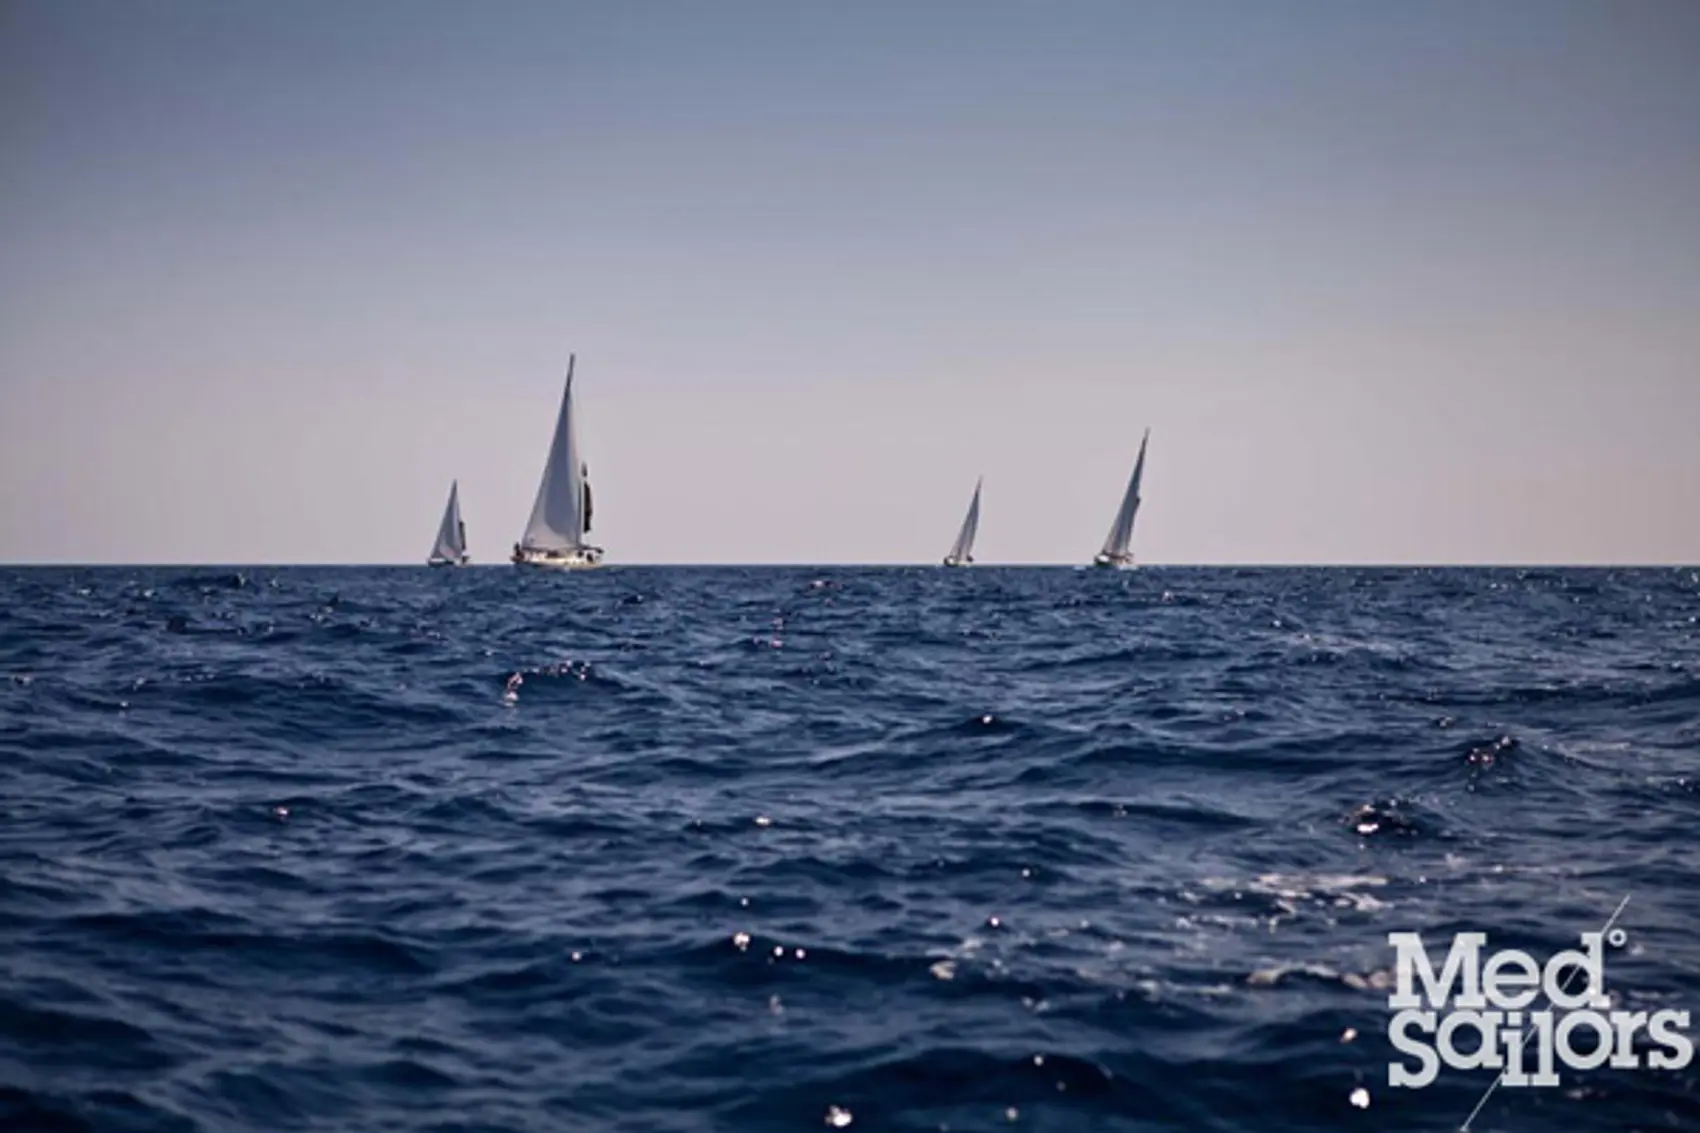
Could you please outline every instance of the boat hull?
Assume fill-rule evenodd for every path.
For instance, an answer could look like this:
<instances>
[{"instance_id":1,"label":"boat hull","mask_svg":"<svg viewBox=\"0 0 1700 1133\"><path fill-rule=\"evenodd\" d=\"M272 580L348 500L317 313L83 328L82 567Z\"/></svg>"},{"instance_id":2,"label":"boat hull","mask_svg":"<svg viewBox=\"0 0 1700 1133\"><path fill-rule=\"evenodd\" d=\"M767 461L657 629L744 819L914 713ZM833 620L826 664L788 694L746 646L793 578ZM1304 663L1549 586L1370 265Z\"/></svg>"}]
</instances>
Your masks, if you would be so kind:
<instances>
[{"instance_id":1,"label":"boat hull","mask_svg":"<svg viewBox=\"0 0 1700 1133\"><path fill-rule=\"evenodd\" d=\"M434 557L427 561L427 565L432 568L451 567L463 567L469 565L470 557L464 555L457 559Z\"/></svg>"},{"instance_id":2,"label":"boat hull","mask_svg":"<svg viewBox=\"0 0 1700 1133\"><path fill-rule=\"evenodd\" d=\"M1124 570L1134 569L1136 565L1131 555L1109 555L1101 553L1093 560L1092 565L1097 568Z\"/></svg>"},{"instance_id":3,"label":"boat hull","mask_svg":"<svg viewBox=\"0 0 1700 1133\"><path fill-rule=\"evenodd\" d=\"M953 568L961 568L970 566L973 562L972 557L964 558L959 558L952 556L947 556L942 562L942 566Z\"/></svg>"},{"instance_id":4,"label":"boat hull","mask_svg":"<svg viewBox=\"0 0 1700 1133\"><path fill-rule=\"evenodd\" d=\"M602 565L602 552L600 548L588 547L576 550L561 552L521 549L517 550L511 560L515 566L558 571L595 569Z\"/></svg>"}]
</instances>

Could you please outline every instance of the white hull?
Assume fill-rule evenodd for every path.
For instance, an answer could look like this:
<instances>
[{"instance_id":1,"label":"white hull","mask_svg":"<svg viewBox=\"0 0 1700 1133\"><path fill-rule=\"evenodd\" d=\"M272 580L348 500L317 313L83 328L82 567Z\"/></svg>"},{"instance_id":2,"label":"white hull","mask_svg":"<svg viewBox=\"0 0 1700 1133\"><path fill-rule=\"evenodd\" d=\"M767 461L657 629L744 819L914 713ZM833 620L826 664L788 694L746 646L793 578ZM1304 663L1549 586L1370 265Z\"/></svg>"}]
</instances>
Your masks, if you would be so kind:
<instances>
[{"instance_id":1,"label":"white hull","mask_svg":"<svg viewBox=\"0 0 1700 1133\"><path fill-rule=\"evenodd\" d=\"M517 566L553 570L585 570L600 567L603 553L601 548L588 548L559 552L524 549L517 550L511 561Z\"/></svg>"},{"instance_id":2,"label":"white hull","mask_svg":"<svg viewBox=\"0 0 1700 1133\"><path fill-rule=\"evenodd\" d=\"M1100 568L1127 570L1135 569L1136 563L1131 555L1114 556L1101 553L1095 557L1092 566Z\"/></svg>"},{"instance_id":3,"label":"white hull","mask_svg":"<svg viewBox=\"0 0 1700 1133\"><path fill-rule=\"evenodd\" d=\"M972 564L973 560L971 557L965 558L960 558L953 556L947 556L943 561L942 565L946 567L957 568L967 567Z\"/></svg>"},{"instance_id":4,"label":"white hull","mask_svg":"<svg viewBox=\"0 0 1700 1133\"><path fill-rule=\"evenodd\" d=\"M427 565L434 568L441 567L463 567L469 565L471 557L464 555L456 559L437 557L433 557L428 560Z\"/></svg>"}]
</instances>

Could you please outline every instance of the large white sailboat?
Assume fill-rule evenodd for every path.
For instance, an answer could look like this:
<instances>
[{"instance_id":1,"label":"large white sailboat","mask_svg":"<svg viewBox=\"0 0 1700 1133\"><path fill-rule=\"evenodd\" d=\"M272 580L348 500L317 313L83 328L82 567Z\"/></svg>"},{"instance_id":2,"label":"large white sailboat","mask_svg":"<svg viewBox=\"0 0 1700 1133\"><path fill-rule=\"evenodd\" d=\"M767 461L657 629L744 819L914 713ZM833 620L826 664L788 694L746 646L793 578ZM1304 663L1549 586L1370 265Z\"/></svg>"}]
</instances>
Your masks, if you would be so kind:
<instances>
[{"instance_id":1,"label":"large white sailboat","mask_svg":"<svg viewBox=\"0 0 1700 1133\"><path fill-rule=\"evenodd\" d=\"M957 537L942 564L948 567L961 567L970 565L973 561L972 550L979 522L982 478L977 483L969 508Z\"/></svg>"},{"instance_id":2,"label":"large white sailboat","mask_svg":"<svg viewBox=\"0 0 1700 1133\"><path fill-rule=\"evenodd\" d=\"M556 569L585 569L600 565L604 550L585 541L591 528L592 502L587 466L580 455L573 412L573 371L576 358L570 357L569 368L555 432L530 519L520 542L513 547L512 562L517 565Z\"/></svg>"},{"instance_id":3,"label":"large white sailboat","mask_svg":"<svg viewBox=\"0 0 1700 1133\"><path fill-rule=\"evenodd\" d=\"M453 481L434 545L427 561L431 567L464 566L470 561L467 549L465 525L461 517L458 499L458 481Z\"/></svg>"},{"instance_id":4,"label":"large white sailboat","mask_svg":"<svg viewBox=\"0 0 1700 1133\"><path fill-rule=\"evenodd\" d=\"M1111 528L1102 548L1093 561L1094 567L1129 568L1135 564L1130 548L1136 514L1141 501L1140 488L1149 437L1149 428L1144 434L1134 469Z\"/></svg>"}]
</instances>

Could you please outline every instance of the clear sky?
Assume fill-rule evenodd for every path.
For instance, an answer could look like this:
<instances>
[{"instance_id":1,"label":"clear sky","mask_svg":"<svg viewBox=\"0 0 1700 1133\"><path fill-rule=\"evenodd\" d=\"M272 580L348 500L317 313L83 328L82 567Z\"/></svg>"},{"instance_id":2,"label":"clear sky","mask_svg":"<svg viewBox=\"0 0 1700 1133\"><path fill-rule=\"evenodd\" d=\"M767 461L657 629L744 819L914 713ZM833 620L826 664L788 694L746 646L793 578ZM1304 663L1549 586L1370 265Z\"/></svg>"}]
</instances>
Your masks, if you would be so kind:
<instances>
[{"instance_id":1,"label":"clear sky","mask_svg":"<svg viewBox=\"0 0 1700 1133\"><path fill-rule=\"evenodd\" d=\"M1700 4L1690 0L913 2L428 2L424 0L5 0L0 18L0 561L416 562L428 551L451 478L458 477L475 560L499 560L522 530L541 472L569 350L578 352L581 431L610 562L932 562L947 550L978 474L986 475L980 561L1085 562L1103 540L1145 426L1154 432L1134 551L1149 562L1700 562Z\"/></svg>"}]
</instances>

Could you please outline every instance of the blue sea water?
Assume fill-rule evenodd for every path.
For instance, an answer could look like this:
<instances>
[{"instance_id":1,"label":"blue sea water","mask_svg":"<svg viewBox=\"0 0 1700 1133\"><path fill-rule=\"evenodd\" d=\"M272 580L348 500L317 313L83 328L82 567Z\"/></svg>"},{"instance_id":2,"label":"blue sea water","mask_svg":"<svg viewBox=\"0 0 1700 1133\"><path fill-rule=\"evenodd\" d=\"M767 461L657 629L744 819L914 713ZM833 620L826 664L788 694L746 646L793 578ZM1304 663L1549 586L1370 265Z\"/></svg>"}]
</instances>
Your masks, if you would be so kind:
<instances>
[{"instance_id":1,"label":"blue sea water","mask_svg":"<svg viewBox=\"0 0 1700 1133\"><path fill-rule=\"evenodd\" d=\"M1388 1086L1390 931L1419 931L1440 950L1461 930L1547 956L1601 926L1627 895L1606 980L1623 1007L1700 1009L1700 574L1693 570L1263 569L611 569L567 576L495 568L425 569L25 569L0 572L0 1130L42 1130L1452 1130L1476 1106L1494 1072L1447 1070L1424 1090ZM1566 1070L1561 1087L1497 1090L1474 1130L1700 1129L1700 1070Z\"/></svg>"}]
</instances>

